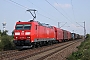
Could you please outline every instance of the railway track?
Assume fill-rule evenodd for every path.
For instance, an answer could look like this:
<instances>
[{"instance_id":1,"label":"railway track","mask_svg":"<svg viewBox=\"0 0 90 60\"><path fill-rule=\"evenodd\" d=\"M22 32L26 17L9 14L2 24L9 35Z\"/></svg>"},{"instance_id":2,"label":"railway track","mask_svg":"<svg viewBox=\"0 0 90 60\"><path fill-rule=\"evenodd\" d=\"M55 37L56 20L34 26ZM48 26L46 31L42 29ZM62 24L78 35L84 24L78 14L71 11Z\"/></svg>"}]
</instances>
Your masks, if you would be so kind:
<instances>
[{"instance_id":1,"label":"railway track","mask_svg":"<svg viewBox=\"0 0 90 60\"><path fill-rule=\"evenodd\" d=\"M23 59L27 60L31 60L29 59L34 60L40 60L44 59L49 56L67 47L71 45L76 43L77 42L81 40L76 40L78 41L73 41L75 42L71 41L59 44L55 44L50 46L44 46L39 48L31 49L20 51L12 51L4 52L2 53L4 54L0 53L1 54L3 55L0 55L0 60L25 60Z\"/></svg>"},{"instance_id":2,"label":"railway track","mask_svg":"<svg viewBox=\"0 0 90 60\"><path fill-rule=\"evenodd\" d=\"M18 52L18 50L10 50L8 51L4 51L0 52L0 60L8 56Z\"/></svg>"},{"instance_id":3,"label":"railway track","mask_svg":"<svg viewBox=\"0 0 90 60\"><path fill-rule=\"evenodd\" d=\"M34 60L43 60L49 56L51 56L51 55L56 53L72 45L78 42L79 41L74 41L76 42L70 42L65 45L61 46L58 46L53 48L46 51L40 52L39 54L35 54L35 55L30 57L26 59L23 60L31 60L29 59Z\"/></svg>"}]
</instances>

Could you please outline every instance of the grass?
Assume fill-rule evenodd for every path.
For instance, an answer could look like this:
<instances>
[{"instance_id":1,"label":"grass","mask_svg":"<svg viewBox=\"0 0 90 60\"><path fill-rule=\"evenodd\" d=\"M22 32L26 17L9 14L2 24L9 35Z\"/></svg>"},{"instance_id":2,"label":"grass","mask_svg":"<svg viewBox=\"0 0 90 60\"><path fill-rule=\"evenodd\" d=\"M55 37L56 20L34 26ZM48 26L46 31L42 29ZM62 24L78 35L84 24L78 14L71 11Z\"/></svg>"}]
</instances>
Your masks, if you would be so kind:
<instances>
[{"instance_id":1,"label":"grass","mask_svg":"<svg viewBox=\"0 0 90 60\"><path fill-rule=\"evenodd\" d=\"M86 40L82 42L80 46L78 47L78 51L77 52L73 52L72 55L71 55L66 59L69 60L90 60L90 35L88 33L87 36Z\"/></svg>"}]
</instances>

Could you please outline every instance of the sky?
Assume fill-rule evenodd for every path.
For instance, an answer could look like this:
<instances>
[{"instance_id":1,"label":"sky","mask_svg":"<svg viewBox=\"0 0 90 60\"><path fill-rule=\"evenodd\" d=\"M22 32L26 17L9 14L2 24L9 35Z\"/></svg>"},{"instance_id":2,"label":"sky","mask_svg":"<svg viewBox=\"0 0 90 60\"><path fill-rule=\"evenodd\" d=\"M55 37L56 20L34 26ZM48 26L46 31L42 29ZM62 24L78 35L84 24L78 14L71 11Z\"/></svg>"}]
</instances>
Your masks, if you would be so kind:
<instances>
[{"instance_id":1,"label":"sky","mask_svg":"<svg viewBox=\"0 0 90 60\"><path fill-rule=\"evenodd\" d=\"M5 22L6 22L6 30L8 30L8 34L12 35L11 34L13 33L11 33L14 29L15 23L18 21L28 21L33 19L33 18L29 12L25 10L31 9L35 9L37 10L36 13L36 17L35 21L38 21L42 23L47 23L53 26L59 27L58 26L58 22L60 23L59 26L62 28L60 29L68 30L68 31L77 33L83 35L84 33L84 23L82 22L86 21L85 22L86 33L89 33L90 35L90 25L89 27L90 21L90 0L0 0L0 30L3 30L3 26L2 23Z\"/></svg>"}]
</instances>

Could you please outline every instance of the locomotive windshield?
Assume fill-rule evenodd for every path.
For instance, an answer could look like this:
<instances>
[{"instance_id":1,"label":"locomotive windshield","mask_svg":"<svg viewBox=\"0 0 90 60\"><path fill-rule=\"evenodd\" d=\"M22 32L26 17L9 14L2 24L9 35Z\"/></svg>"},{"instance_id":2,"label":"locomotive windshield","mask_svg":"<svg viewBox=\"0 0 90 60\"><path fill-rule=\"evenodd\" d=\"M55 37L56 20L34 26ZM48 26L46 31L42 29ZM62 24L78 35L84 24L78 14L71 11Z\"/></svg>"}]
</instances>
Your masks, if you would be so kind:
<instances>
[{"instance_id":1,"label":"locomotive windshield","mask_svg":"<svg viewBox=\"0 0 90 60\"><path fill-rule=\"evenodd\" d=\"M16 26L16 30L30 30L31 29L31 25L29 24L17 24Z\"/></svg>"}]
</instances>

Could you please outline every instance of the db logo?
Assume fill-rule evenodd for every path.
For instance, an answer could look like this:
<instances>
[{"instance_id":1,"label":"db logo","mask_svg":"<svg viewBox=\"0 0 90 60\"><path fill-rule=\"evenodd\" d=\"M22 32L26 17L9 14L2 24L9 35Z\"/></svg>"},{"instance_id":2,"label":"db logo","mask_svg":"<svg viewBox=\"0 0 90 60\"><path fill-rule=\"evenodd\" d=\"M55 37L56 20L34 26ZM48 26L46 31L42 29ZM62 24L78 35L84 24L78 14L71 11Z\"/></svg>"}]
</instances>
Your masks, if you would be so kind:
<instances>
[{"instance_id":1,"label":"db logo","mask_svg":"<svg viewBox=\"0 0 90 60\"><path fill-rule=\"evenodd\" d=\"M22 32L21 35L24 35L24 32Z\"/></svg>"},{"instance_id":2,"label":"db logo","mask_svg":"<svg viewBox=\"0 0 90 60\"><path fill-rule=\"evenodd\" d=\"M21 35L24 35L24 31L23 32L22 30Z\"/></svg>"}]
</instances>

